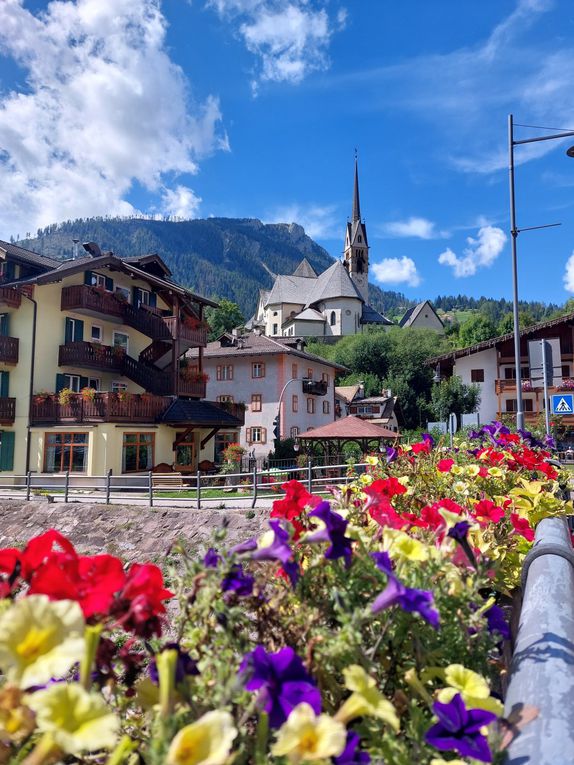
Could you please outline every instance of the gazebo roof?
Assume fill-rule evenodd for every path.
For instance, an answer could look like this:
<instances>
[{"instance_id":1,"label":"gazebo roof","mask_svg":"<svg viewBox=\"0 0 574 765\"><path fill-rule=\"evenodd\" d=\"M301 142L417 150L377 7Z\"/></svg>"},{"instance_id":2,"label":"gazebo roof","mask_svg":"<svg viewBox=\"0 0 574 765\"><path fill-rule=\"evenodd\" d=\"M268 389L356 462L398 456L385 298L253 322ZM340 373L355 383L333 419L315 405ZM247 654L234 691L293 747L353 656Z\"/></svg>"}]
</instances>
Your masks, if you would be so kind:
<instances>
[{"instance_id":1,"label":"gazebo roof","mask_svg":"<svg viewBox=\"0 0 574 765\"><path fill-rule=\"evenodd\" d=\"M324 440L367 439L372 440L379 439L400 438L400 433L391 431L387 428L377 425L353 415L350 415L331 423L308 431L299 435L298 438L302 440Z\"/></svg>"}]
</instances>

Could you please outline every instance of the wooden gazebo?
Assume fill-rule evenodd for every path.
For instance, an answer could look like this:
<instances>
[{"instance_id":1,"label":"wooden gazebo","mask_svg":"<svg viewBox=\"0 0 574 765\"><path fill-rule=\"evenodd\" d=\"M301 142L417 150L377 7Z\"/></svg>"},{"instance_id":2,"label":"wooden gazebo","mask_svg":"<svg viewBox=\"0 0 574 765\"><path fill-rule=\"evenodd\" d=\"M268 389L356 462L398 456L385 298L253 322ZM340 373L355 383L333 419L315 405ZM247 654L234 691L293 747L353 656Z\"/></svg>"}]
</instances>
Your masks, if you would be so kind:
<instances>
[{"instance_id":1,"label":"wooden gazebo","mask_svg":"<svg viewBox=\"0 0 574 765\"><path fill-rule=\"evenodd\" d=\"M298 436L298 441L303 449L313 444L319 444L323 449L324 454L340 454L343 444L351 442L358 444L364 453L378 448L381 443L397 442L400 438L400 433L392 431L386 428L355 416L351 415L331 423L305 432Z\"/></svg>"}]
</instances>

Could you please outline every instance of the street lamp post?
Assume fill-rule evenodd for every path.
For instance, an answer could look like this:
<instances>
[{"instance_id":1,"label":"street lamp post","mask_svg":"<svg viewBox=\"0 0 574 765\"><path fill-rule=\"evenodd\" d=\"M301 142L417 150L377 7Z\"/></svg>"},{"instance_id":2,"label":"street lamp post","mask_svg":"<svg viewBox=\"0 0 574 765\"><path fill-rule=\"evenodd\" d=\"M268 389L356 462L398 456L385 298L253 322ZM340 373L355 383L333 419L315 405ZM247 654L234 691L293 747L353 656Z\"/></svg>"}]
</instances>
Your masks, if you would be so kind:
<instances>
[{"instance_id":1,"label":"street lamp post","mask_svg":"<svg viewBox=\"0 0 574 765\"><path fill-rule=\"evenodd\" d=\"M520 333L519 322L518 291L517 242L518 234L524 231L552 227L561 224L549 224L519 229L516 224L515 181L514 147L518 145L565 138L574 136L574 131L566 131L544 136L515 140L513 115L509 114L508 120L509 168L510 212L510 224L513 280L513 312L515 367L517 405L516 418L517 428L524 429L524 418L521 376ZM574 157L574 145L567 150L567 156ZM549 403L545 401L546 409Z\"/></svg>"},{"instance_id":2,"label":"street lamp post","mask_svg":"<svg viewBox=\"0 0 574 765\"><path fill-rule=\"evenodd\" d=\"M276 419L278 427L278 440L280 440L281 434L281 407L284 394L289 384L298 380L306 379L304 378L289 378L284 385L280 393L278 402L277 415Z\"/></svg>"}]
</instances>

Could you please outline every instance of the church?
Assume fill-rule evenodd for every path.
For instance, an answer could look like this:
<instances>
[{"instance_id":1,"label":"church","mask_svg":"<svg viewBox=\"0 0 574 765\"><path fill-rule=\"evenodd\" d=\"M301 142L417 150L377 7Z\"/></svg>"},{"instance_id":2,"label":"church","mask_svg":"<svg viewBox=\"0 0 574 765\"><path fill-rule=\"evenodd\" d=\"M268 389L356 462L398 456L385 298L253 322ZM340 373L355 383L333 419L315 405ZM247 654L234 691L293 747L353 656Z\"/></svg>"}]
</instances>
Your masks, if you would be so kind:
<instances>
[{"instance_id":1,"label":"church","mask_svg":"<svg viewBox=\"0 0 574 765\"><path fill-rule=\"evenodd\" d=\"M369 248L365 222L361 219L357 159L355 165L352 218L347 222L343 260L337 260L321 274L317 274L307 260L303 259L291 275L276 275L271 290L261 290L256 314L247 324L247 329L257 329L270 337L295 336L299 337L314 336L319 337L352 335L362 332L365 326L383 326L393 324L368 304Z\"/></svg>"}]
</instances>

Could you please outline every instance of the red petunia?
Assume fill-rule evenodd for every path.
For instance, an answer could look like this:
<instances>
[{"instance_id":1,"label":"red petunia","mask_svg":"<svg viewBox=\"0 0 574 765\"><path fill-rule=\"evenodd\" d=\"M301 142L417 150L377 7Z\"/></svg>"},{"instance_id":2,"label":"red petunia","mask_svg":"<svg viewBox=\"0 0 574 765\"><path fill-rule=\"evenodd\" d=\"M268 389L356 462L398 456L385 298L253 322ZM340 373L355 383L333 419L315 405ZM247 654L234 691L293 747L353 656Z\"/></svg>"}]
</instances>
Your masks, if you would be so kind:
<instances>
[{"instance_id":1,"label":"red petunia","mask_svg":"<svg viewBox=\"0 0 574 765\"><path fill-rule=\"evenodd\" d=\"M308 492L303 484L296 480L292 480L282 484L281 488L285 491L285 498L273 501L273 508L270 514L271 518L280 518L288 521L294 526L294 532L293 539L297 540L305 529L305 525L299 520L307 507L315 507L321 500Z\"/></svg>"},{"instance_id":2,"label":"red petunia","mask_svg":"<svg viewBox=\"0 0 574 765\"><path fill-rule=\"evenodd\" d=\"M483 499L476 504L473 509L474 514L479 523L484 524L491 522L492 523L498 523L505 516L505 512L503 508L498 506L492 501L487 499Z\"/></svg>"},{"instance_id":3,"label":"red petunia","mask_svg":"<svg viewBox=\"0 0 574 765\"><path fill-rule=\"evenodd\" d=\"M141 637L149 638L153 635L161 635L161 624L160 617L167 612L163 601L175 597L172 592L164 588L163 575L160 569L152 563L143 564L133 563L128 572L125 585L113 605L112 613L125 630L131 630Z\"/></svg>"},{"instance_id":4,"label":"red petunia","mask_svg":"<svg viewBox=\"0 0 574 765\"><path fill-rule=\"evenodd\" d=\"M451 469L455 462L454 459L443 459L438 462L437 467L438 471L444 473L449 473Z\"/></svg>"},{"instance_id":5,"label":"red petunia","mask_svg":"<svg viewBox=\"0 0 574 765\"><path fill-rule=\"evenodd\" d=\"M407 492L407 488L396 478L393 476L386 479L378 479L362 490L370 497L384 497L391 499L395 496L404 494Z\"/></svg>"},{"instance_id":6,"label":"red petunia","mask_svg":"<svg viewBox=\"0 0 574 765\"><path fill-rule=\"evenodd\" d=\"M528 541L532 542L534 539L534 530L527 519L522 518L516 513L511 513L510 518L515 533L523 537Z\"/></svg>"},{"instance_id":7,"label":"red petunia","mask_svg":"<svg viewBox=\"0 0 574 765\"><path fill-rule=\"evenodd\" d=\"M405 525L405 521L399 516L386 497L381 496L381 497L368 507L368 514L381 526L384 527L388 526L392 528L399 529Z\"/></svg>"}]
</instances>

